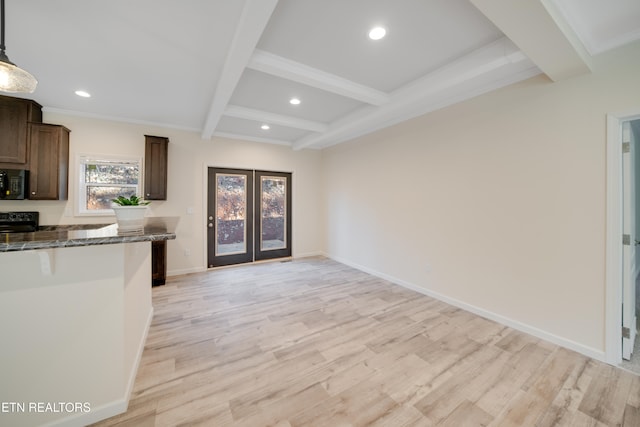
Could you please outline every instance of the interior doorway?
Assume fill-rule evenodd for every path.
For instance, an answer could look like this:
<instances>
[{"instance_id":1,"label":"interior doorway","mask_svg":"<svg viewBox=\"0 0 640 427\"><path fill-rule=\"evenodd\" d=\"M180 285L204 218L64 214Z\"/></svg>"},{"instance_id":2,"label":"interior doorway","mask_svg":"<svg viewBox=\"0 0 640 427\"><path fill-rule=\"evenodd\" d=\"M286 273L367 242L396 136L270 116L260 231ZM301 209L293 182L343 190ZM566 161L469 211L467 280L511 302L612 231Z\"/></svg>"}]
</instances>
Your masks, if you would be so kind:
<instances>
[{"instance_id":1,"label":"interior doorway","mask_svg":"<svg viewBox=\"0 0 640 427\"><path fill-rule=\"evenodd\" d=\"M622 212L623 235L622 308L622 366L640 374L640 342L637 338L638 322L638 309L640 305L638 287L640 271L640 251L637 247L640 243L640 197L638 193L640 189L640 119L622 121L621 125L622 157L622 197L623 201Z\"/></svg>"},{"instance_id":2,"label":"interior doorway","mask_svg":"<svg viewBox=\"0 0 640 427\"><path fill-rule=\"evenodd\" d=\"M608 114L607 119L607 213L606 266L606 309L605 360L615 366L637 362L637 370L640 374L640 351L633 346L637 328L636 307L638 303L636 296L637 279L640 272L640 250L635 250L640 241L640 205L640 196L636 197L636 193L640 190L640 131L640 110L629 114Z\"/></svg>"},{"instance_id":3,"label":"interior doorway","mask_svg":"<svg viewBox=\"0 0 640 427\"><path fill-rule=\"evenodd\" d=\"M262 171L209 167L208 172L207 256L209 268L286 257L291 257L292 227L291 214L292 208L291 185L292 173L282 172Z\"/></svg>"}]
</instances>

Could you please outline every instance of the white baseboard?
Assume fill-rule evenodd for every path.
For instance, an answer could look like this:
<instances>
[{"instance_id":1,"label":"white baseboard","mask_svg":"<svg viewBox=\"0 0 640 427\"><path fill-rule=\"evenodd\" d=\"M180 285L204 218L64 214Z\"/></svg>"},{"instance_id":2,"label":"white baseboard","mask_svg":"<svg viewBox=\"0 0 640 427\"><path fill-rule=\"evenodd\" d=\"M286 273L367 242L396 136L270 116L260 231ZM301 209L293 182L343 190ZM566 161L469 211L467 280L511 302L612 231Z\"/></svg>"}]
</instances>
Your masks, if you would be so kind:
<instances>
[{"instance_id":1,"label":"white baseboard","mask_svg":"<svg viewBox=\"0 0 640 427\"><path fill-rule=\"evenodd\" d=\"M321 256L327 256L321 251L313 251L315 252L310 252L298 254L294 254L293 258L296 259L307 258Z\"/></svg>"},{"instance_id":2,"label":"white baseboard","mask_svg":"<svg viewBox=\"0 0 640 427\"><path fill-rule=\"evenodd\" d=\"M193 268L171 270L167 271L167 277L177 276L182 275L193 273L203 272L207 270L205 267L191 267Z\"/></svg>"},{"instance_id":3,"label":"white baseboard","mask_svg":"<svg viewBox=\"0 0 640 427\"><path fill-rule=\"evenodd\" d=\"M198 267L194 267L185 269L179 269L171 270L167 271L167 277L177 276L194 273L204 272L208 270L208 268L203 266ZM315 251L313 252L308 252L299 254L295 254L291 257L294 259L298 259L320 256L327 256L321 251Z\"/></svg>"},{"instance_id":4,"label":"white baseboard","mask_svg":"<svg viewBox=\"0 0 640 427\"><path fill-rule=\"evenodd\" d=\"M575 351L589 357L607 363L604 351L593 348L556 335L524 323L464 302L459 300L428 289L389 275L352 262L344 258L328 255L324 255L336 261L406 288L436 299L509 327L571 350Z\"/></svg>"}]
</instances>

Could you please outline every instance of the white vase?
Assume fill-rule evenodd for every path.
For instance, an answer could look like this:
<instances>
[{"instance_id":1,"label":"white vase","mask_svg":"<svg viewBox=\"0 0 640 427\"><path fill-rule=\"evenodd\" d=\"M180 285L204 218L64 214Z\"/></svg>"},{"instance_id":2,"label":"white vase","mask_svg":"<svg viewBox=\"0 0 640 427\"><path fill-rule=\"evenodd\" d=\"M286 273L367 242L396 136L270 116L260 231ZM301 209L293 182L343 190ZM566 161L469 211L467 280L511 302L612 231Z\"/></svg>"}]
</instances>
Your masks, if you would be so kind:
<instances>
[{"instance_id":1,"label":"white vase","mask_svg":"<svg viewBox=\"0 0 640 427\"><path fill-rule=\"evenodd\" d=\"M142 231L144 228L144 219L147 207L148 206L125 206L113 205L112 208L115 213L118 226L118 232L127 232Z\"/></svg>"}]
</instances>

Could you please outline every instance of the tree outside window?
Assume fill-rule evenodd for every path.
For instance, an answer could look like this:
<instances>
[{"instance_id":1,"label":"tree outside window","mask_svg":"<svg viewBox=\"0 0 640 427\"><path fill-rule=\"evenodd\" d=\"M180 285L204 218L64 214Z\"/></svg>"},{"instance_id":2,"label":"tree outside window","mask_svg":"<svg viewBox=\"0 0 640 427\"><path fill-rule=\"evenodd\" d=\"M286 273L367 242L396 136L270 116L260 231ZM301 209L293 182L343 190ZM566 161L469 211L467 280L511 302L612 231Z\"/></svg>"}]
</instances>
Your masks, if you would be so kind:
<instances>
[{"instance_id":1,"label":"tree outside window","mask_svg":"<svg viewBox=\"0 0 640 427\"><path fill-rule=\"evenodd\" d=\"M140 159L119 159L82 157L80 162L79 208L79 213L87 215L106 214L113 214L111 207L111 200L120 196L128 197L140 194L140 186L141 176Z\"/></svg>"}]
</instances>

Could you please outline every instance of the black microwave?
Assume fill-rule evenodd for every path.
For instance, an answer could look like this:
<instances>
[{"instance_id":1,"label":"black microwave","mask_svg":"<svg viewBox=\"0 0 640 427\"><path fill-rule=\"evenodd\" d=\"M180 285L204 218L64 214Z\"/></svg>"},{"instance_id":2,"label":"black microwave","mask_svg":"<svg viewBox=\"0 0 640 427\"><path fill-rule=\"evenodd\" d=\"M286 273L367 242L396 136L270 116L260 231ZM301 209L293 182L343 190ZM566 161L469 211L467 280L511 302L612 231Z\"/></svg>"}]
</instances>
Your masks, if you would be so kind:
<instances>
[{"instance_id":1,"label":"black microwave","mask_svg":"<svg viewBox=\"0 0 640 427\"><path fill-rule=\"evenodd\" d=\"M25 170L0 169L0 200L21 200L27 198L29 172Z\"/></svg>"}]
</instances>

